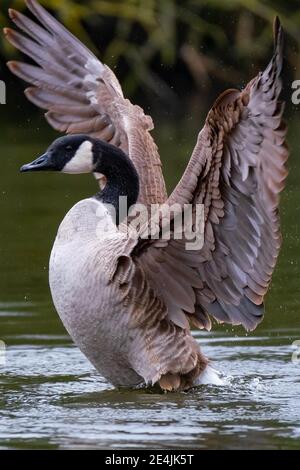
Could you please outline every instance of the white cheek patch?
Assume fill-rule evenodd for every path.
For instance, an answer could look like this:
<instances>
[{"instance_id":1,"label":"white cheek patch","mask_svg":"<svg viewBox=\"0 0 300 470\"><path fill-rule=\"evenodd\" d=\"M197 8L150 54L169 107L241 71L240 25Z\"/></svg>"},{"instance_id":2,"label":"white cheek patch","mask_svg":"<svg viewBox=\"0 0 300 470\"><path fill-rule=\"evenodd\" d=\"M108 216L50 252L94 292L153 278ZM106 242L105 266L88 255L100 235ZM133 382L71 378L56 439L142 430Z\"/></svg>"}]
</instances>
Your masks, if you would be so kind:
<instances>
[{"instance_id":1,"label":"white cheek patch","mask_svg":"<svg viewBox=\"0 0 300 470\"><path fill-rule=\"evenodd\" d=\"M76 152L73 157L63 168L62 172L72 174L89 173L93 171L93 157L92 148L93 144L89 141L84 141L80 146Z\"/></svg>"}]
</instances>

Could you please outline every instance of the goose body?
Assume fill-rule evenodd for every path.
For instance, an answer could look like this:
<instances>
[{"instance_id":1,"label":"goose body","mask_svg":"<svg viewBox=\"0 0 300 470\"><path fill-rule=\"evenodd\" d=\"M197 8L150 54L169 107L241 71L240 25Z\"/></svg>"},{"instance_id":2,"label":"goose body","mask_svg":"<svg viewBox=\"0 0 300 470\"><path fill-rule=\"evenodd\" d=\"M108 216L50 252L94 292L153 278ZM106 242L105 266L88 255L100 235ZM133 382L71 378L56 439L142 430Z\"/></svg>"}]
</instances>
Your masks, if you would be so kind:
<instances>
[{"instance_id":1,"label":"goose body","mask_svg":"<svg viewBox=\"0 0 300 470\"><path fill-rule=\"evenodd\" d=\"M105 264L100 261L107 259L107 239L99 226L99 218L101 224L110 226L113 222L109 212L101 202L94 199L86 199L75 205L66 216L60 227L51 253L49 274L50 286L55 306L67 330L77 345L97 369L112 383L117 386L138 386L142 380L141 376L132 368L131 358L141 354L137 349L138 332L130 322L130 316L125 305L125 300L114 283L110 283L106 272ZM122 235L116 230L114 236L114 244L120 244L124 241ZM111 252L110 257L115 254Z\"/></svg>"},{"instance_id":2,"label":"goose body","mask_svg":"<svg viewBox=\"0 0 300 470\"><path fill-rule=\"evenodd\" d=\"M118 261L119 251L127 241L127 236L114 228L114 222L105 206L95 199L87 199L76 204L66 216L59 229L50 259L50 285L54 303L66 328L76 344L100 373L116 386L135 387L142 384L153 384L160 380L162 375L171 371L176 374L178 370L178 363L182 368L182 359L176 357L177 344L184 342L194 355L193 362L198 367L197 356L201 357L196 341L188 334L174 325L170 328L163 329L165 313L158 304L154 309L149 301L151 297L147 291L139 291L141 287L137 280L134 286L134 277L138 277L139 266L132 261L130 266L126 266L126 270L132 270L126 283L110 282L110 268ZM156 322L144 321L148 316L152 316ZM189 364L185 372L190 372L193 367ZM102 231L103 226L112 230ZM170 347L164 352L165 343ZM203 357L203 370L206 362ZM125 274L118 272L119 277Z\"/></svg>"},{"instance_id":3,"label":"goose body","mask_svg":"<svg viewBox=\"0 0 300 470\"><path fill-rule=\"evenodd\" d=\"M33 21L17 11L10 10L10 17L25 35L8 28L4 30L7 40L36 62L36 66L14 61L7 64L12 72L33 85L26 90L27 97L37 105L47 110L46 118L54 128L68 135L53 142L44 155L24 167L22 171L61 171L67 173L93 173L99 183L99 191L93 196L77 203L68 213L61 224L51 254L49 276L53 301L66 328L74 341L99 372L115 385L131 387L158 383L163 390L184 390L202 381L219 380L209 368L208 362L191 333L191 326L210 330L212 317L218 322L242 325L248 330L253 330L263 318L263 301L269 286L281 244L279 213L279 195L285 184L288 151L285 143L286 127L282 121L283 105L280 100L282 56L282 31L277 17L274 23L274 54L267 68L256 76L243 90L228 90L219 97L208 114L185 172L171 195L167 197L158 151L150 132L153 126L151 118L124 98L120 84L112 71L99 60L34 0L27 0L26 4L40 24ZM199 226L197 206L202 205L204 242L191 249L183 226L180 240L175 232L175 215L171 216L169 237L165 239L163 218L158 219L155 237L144 237L145 225L134 231L127 230L132 212L122 213L119 204L119 197L126 197L129 208L142 203L147 216L152 205L176 209L181 217L186 204L191 205L193 226Z\"/></svg>"}]
</instances>

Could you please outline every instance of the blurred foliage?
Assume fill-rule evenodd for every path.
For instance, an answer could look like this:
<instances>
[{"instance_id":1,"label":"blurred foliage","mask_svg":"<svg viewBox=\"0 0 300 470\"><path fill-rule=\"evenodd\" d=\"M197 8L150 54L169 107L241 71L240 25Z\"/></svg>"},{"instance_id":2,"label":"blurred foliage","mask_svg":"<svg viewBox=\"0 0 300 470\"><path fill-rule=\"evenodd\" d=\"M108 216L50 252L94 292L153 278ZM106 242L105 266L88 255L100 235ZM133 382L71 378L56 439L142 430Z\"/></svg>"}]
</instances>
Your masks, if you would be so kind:
<instances>
[{"instance_id":1,"label":"blurred foliage","mask_svg":"<svg viewBox=\"0 0 300 470\"><path fill-rule=\"evenodd\" d=\"M264 0L181 0L88 0L81 2L74 0L40 0L42 4L49 10L105 62L116 71L127 95L132 96L139 90L150 91L170 102L178 95L181 97L191 93L191 85L203 98L212 90L215 94L219 87L243 85L265 64L269 57L272 40L271 28L274 16L278 14L284 26L287 40L286 55L292 76L300 67L299 59L300 31L300 8L299 0ZM10 24L6 12L9 7L25 10L24 0L0 0L0 27ZM16 52L7 44L2 35L0 41L0 54L4 60L16 56Z\"/></svg>"}]
</instances>

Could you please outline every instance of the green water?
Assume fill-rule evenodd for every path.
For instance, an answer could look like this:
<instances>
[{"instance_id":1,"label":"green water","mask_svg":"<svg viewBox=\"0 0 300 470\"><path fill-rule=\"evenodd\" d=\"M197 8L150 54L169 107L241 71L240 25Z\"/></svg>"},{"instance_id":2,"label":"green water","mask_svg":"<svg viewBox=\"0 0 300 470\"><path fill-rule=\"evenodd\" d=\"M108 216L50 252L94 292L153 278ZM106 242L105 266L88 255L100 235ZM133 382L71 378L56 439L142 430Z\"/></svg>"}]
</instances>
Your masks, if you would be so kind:
<instances>
[{"instance_id":1,"label":"green water","mask_svg":"<svg viewBox=\"0 0 300 470\"><path fill-rule=\"evenodd\" d=\"M188 393L158 394L145 391L117 391L96 372L69 339L53 307L48 286L48 258L58 225L66 212L75 202L95 192L95 183L90 176L71 176L55 174L18 174L18 168L41 153L55 134L35 126L26 130L19 128L2 126L0 149L1 160L0 177L0 338L7 346L5 358L0 355L0 448L204 448L290 448L300 448L300 363L292 362L293 341L300 340L299 244L300 196L300 140L297 123L291 121L289 138L292 151L288 185L282 199L282 221L284 244L266 305L266 318L253 334L246 335L241 328L217 327L211 333L199 332L195 334L203 350L225 376L225 385L221 387L203 386ZM189 129L164 124L156 134L163 155L165 175L170 188L181 175L195 138L194 124Z\"/></svg>"}]
</instances>

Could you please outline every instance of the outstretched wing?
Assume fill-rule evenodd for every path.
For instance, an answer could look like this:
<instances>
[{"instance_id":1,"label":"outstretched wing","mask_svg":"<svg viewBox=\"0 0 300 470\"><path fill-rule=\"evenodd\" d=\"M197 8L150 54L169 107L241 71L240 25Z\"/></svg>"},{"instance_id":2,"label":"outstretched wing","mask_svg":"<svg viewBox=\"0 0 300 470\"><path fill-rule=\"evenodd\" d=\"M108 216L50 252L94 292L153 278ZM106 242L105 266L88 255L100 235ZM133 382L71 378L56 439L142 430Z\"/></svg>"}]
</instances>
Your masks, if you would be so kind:
<instances>
[{"instance_id":1,"label":"outstretched wing","mask_svg":"<svg viewBox=\"0 0 300 470\"><path fill-rule=\"evenodd\" d=\"M26 0L26 5L40 23L36 23L15 10L9 10L11 19L25 35L8 28L4 29L6 36L10 43L35 61L37 66L14 61L8 63L10 70L18 76L33 85L25 91L28 99L41 108L48 110L45 116L52 127L61 132L72 133L85 133L99 138L122 148L131 158L139 174L141 185L139 201L143 203L160 203L166 199L166 191L161 169L161 163L157 148L149 132L153 127L152 119L144 114L141 108L131 104L129 100L124 99L121 87L116 77L109 67L102 63L79 41L34 0Z\"/></svg>"},{"instance_id":2,"label":"outstretched wing","mask_svg":"<svg viewBox=\"0 0 300 470\"><path fill-rule=\"evenodd\" d=\"M269 286L281 243L278 207L279 203L279 194L283 188L287 174L285 164L289 153L285 144L286 128L282 120L283 105L279 100L281 88L280 74L282 66L282 32L278 18L274 22L275 40L275 51L272 59L265 71L252 80L243 91L229 90L221 95L209 113L189 163L181 180L168 200L168 204L203 204L205 220L204 247L197 251L187 251L184 242L171 239L164 247L154 242L145 248L141 245L140 258L147 268L150 276L168 306L171 318L183 327L188 316L198 327L210 328L209 314L221 322L244 325L246 329L253 330L263 317L263 300Z\"/></svg>"}]
</instances>

